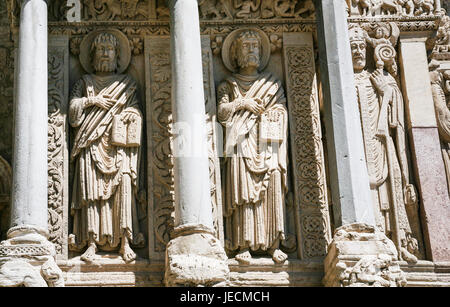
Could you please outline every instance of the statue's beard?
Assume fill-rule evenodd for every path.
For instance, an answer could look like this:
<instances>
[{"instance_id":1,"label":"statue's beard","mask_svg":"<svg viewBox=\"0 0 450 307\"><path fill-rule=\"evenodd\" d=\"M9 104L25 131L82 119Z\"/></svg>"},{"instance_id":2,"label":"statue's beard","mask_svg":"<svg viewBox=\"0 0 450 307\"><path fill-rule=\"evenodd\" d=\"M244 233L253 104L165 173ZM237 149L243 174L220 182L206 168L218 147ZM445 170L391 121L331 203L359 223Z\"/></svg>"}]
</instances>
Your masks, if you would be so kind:
<instances>
[{"instance_id":1,"label":"statue's beard","mask_svg":"<svg viewBox=\"0 0 450 307\"><path fill-rule=\"evenodd\" d=\"M353 66L355 70L363 70L365 68L366 64L366 60L364 56L362 55L355 55L353 58Z\"/></svg>"},{"instance_id":2,"label":"statue's beard","mask_svg":"<svg viewBox=\"0 0 450 307\"><path fill-rule=\"evenodd\" d=\"M237 59L237 63L240 68L246 68L251 66L254 67L258 68L260 65L260 60L258 56L254 54L250 54L243 56L239 56Z\"/></svg>"},{"instance_id":3,"label":"statue's beard","mask_svg":"<svg viewBox=\"0 0 450 307\"><path fill-rule=\"evenodd\" d=\"M117 68L117 61L116 61L113 59L103 59L99 58L101 59L96 59L94 62L94 67L95 71L100 72L115 72Z\"/></svg>"}]
</instances>

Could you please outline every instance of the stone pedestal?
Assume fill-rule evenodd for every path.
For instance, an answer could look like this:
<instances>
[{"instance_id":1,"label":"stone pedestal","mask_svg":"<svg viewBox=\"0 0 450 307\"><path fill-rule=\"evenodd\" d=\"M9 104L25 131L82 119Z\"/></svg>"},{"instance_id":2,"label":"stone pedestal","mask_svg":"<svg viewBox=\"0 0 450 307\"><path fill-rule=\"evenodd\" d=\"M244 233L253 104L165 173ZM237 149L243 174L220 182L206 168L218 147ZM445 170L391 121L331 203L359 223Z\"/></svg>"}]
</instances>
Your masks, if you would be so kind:
<instances>
[{"instance_id":1,"label":"stone pedestal","mask_svg":"<svg viewBox=\"0 0 450 307\"><path fill-rule=\"evenodd\" d=\"M167 247L166 256L166 269L165 278L167 286L175 286L179 285L186 286L195 286L199 285L206 286L222 286L226 285L228 279L229 269L227 263L227 257L219 240L214 236L214 232L208 229L202 229L201 227L186 225L177 229L176 238L170 241Z\"/></svg>"},{"instance_id":2,"label":"stone pedestal","mask_svg":"<svg viewBox=\"0 0 450 307\"><path fill-rule=\"evenodd\" d=\"M166 250L166 264L165 283L169 286L181 285L185 286L206 285L211 286L226 281L229 271L226 261L227 257L219 240L214 237L211 196L210 189L209 168L205 121L205 106L203 82L202 57L198 5L197 0L170 0L169 4L171 21L171 54L172 76L172 110L174 125L174 139L173 143L174 165L175 211L175 229Z\"/></svg>"},{"instance_id":3,"label":"stone pedestal","mask_svg":"<svg viewBox=\"0 0 450 307\"><path fill-rule=\"evenodd\" d=\"M47 125L48 92L47 51L47 2L42 0L27 0L22 2L19 37L18 62L15 109L14 120L15 126L11 219L11 227L7 233L7 240L0 243L0 286L60 286L64 284L61 272L54 261L55 251L53 244L48 241L47 206L47 148L48 144Z\"/></svg>"},{"instance_id":4,"label":"stone pedestal","mask_svg":"<svg viewBox=\"0 0 450 307\"><path fill-rule=\"evenodd\" d=\"M361 223L355 223L340 227L335 232L333 240L329 247L329 251L324 263L325 275L323 282L326 287L402 287L406 285L406 279L397 262L398 255L395 245L382 233L376 230L375 227Z\"/></svg>"}]
</instances>

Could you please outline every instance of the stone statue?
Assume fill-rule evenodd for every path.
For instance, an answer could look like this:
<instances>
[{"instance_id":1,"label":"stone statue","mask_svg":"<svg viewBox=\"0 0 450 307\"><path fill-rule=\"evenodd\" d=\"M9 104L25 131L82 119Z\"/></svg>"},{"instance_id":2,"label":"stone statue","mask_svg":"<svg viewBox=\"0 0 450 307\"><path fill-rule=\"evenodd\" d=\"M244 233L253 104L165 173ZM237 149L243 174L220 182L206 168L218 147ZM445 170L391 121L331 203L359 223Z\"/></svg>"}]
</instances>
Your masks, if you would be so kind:
<instances>
[{"instance_id":1,"label":"stone statue","mask_svg":"<svg viewBox=\"0 0 450 307\"><path fill-rule=\"evenodd\" d=\"M225 232L226 246L229 251L238 251L236 258L239 262L248 263L252 257L249 251L261 251L268 252L276 263L282 263L288 256L279 249L281 241L285 239L285 197L287 190L287 135L288 119L285 94L280 81L270 73L258 72L267 64L270 54L270 44L267 37L261 30L235 30L225 40L222 54L225 65L235 73L220 84L218 88L218 119L226 131L225 143L224 198Z\"/></svg>"},{"instance_id":2,"label":"stone statue","mask_svg":"<svg viewBox=\"0 0 450 307\"><path fill-rule=\"evenodd\" d=\"M448 188L450 194L450 98L450 70L439 71L440 63L434 60L432 60L430 64L430 75L433 97L439 133L441 139L443 158L446 169Z\"/></svg>"},{"instance_id":3,"label":"stone statue","mask_svg":"<svg viewBox=\"0 0 450 307\"><path fill-rule=\"evenodd\" d=\"M408 209L413 208L417 211L417 198L414 186L410 184L408 163L406 153L406 139L404 119L404 104L402 95L395 77L396 69L389 72L384 69L384 65L379 65L380 59L386 63L391 63L395 55L395 50L388 40L377 45L374 58L377 65L375 70L368 69L366 59L367 33L358 26L350 28L350 38L357 93L360 110L364 145L367 165L377 227L394 241L403 259L412 262L417 262L418 242L413 236L407 213Z\"/></svg>"},{"instance_id":4,"label":"stone statue","mask_svg":"<svg viewBox=\"0 0 450 307\"><path fill-rule=\"evenodd\" d=\"M135 260L136 255L129 244L142 245L144 241L143 234L139 232L136 203L139 175L139 166L142 123L142 114L139 108L136 82L128 75L118 73L124 71L129 64L130 54L128 41L122 33L110 30L86 37L81 46L81 52L90 50L91 62L80 54L81 62L87 71L91 71L95 73L85 75L74 85L70 102L69 117L70 125L76 129L70 160L74 163L74 174L71 207L73 218L73 233L70 237L70 246L72 250L80 251L87 246L87 250L82 254L81 259L87 261L93 261L97 250L112 251L120 246L120 252L126 263Z\"/></svg>"}]
</instances>

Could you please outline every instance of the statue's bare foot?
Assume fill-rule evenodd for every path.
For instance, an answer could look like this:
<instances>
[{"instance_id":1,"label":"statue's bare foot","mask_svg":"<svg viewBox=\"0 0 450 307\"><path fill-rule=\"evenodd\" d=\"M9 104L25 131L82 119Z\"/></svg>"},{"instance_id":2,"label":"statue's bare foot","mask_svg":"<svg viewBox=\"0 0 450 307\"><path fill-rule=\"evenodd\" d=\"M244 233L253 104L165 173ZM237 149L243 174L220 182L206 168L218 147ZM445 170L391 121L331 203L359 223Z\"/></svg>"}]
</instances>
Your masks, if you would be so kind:
<instances>
[{"instance_id":1,"label":"statue's bare foot","mask_svg":"<svg viewBox=\"0 0 450 307\"><path fill-rule=\"evenodd\" d=\"M417 263L418 261L417 257L409 252L404 248L403 247L399 250L401 250L401 252L403 259L409 263Z\"/></svg>"},{"instance_id":2,"label":"statue's bare foot","mask_svg":"<svg viewBox=\"0 0 450 307\"><path fill-rule=\"evenodd\" d=\"M248 249L243 249L239 251L239 252L235 257L236 260L241 263L246 264L250 264L250 261L252 257Z\"/></svg>"},{"instance_id":3,"label":"statue's bare foot","mask_svg":"<svg viewBox=\"0 0 450 307\"><path fill-rule=\"evenodd\" d=\"M134 261L136 258L136 254L131 248L127 241L127 243L122 246L121 251L120 251L125 262L129 263L130 262Z\"/></svg>"},{"instance_id":4,"label":"statue's bare foot","mask_svg":"<svg viewBox=\"0 0 450 307\"><path fill-rule=\"evenodd\" d=\"M94 258L95 259L97 248L95 243L90 243L88 248L87 249L81 256L81 260L88 262L93 262Z\"/></svg>"},{"instance_id":5,"label":"statue's bare foot","mask_svg":"<svg viewBox=\"0 0 450 307\"><path fill-rule=\"evenodd\" d=\"M268 252L270 252L275 263L282 263L287 260L287 255L284 253L279 249L275 249L270 251Z\"/></svg>"}]
</instances>

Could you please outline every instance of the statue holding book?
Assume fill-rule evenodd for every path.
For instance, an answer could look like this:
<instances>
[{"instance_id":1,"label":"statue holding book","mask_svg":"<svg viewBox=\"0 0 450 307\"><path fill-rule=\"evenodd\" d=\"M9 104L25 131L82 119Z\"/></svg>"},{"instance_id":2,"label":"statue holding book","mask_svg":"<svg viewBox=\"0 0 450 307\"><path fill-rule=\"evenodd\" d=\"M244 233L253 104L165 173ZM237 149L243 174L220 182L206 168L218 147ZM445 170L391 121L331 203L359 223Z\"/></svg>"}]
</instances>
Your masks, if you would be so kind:
<instances>
[{"instance_id":1,"label":"statue holding book","mask_svg":"<svg viewBox=\"0 0 450 307\"><path fill-rule=\"evenodd\" d=\"M283 263L288 257L280 248L285 239L285 198L287 191L287 139L288 116L284 91L280 80L270 73L259 72L267 65L270 55L270 43L265 33L257 29L239 29L230 34L224 43L222 56L225 66L234 73L218 86L218 119L225 128L225 165L223 177L224 183L224 206L226 247L229 252L236 252L235 259L242 263L249 263L252 257L251 253L268 253L276 263Z\"/></svg>"},{"instance_id":2,"label":"statue holding book","mask_svg":"<svg viewBox=\"0 0 450 307\"><path fill-rule=\"evenodd\" d=\"M75 129L71 160L74 164L74 174L71 207L71 214L73 218L73 231L69 238L70 250L83 252L81 259L92 263L98 250L109 251L120 249L120 254L127 263L136 259L136 255L131 246L138 246L144 243L143 234L139 232L136 203L139 175L139 164L142 126L142 114L139 108L136 82L128 75L122 73L128 66L131 55L127 38L119 31L110 30L90 33L82 42L80 60L82 65L89 74L84 75L73 87L69 110L69 122Z\"/></svg>"}]
</instances>

